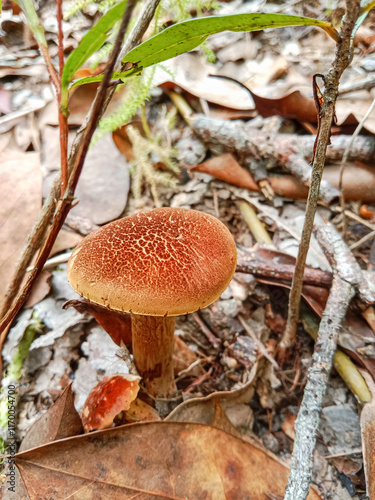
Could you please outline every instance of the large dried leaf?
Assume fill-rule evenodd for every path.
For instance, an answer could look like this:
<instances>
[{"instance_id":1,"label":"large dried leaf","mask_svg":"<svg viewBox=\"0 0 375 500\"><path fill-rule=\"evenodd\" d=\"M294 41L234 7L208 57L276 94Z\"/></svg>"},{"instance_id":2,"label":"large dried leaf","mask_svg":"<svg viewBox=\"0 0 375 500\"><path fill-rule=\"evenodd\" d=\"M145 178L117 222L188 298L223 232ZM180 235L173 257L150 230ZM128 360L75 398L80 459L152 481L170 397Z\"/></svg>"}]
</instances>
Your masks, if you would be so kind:
<instances>
[{"instance_id":1,"label":"large dried leaf","mask_svg":"<svg viewBox=\"0 0 375 500\"><path fill-rule=\"evenodd\" d=\"M233 79L214 76L216 72L215 66L208 63L199 55L191 53L186 53L164 63L162 67L166 66L170 71L173 76L173 78L161 68L157 68L153 83L164 88L172 88L176 85L195 96L225 107L238 110L254 110L254 102L249 91Z\"/></svg>"},{"instance_id":2,"label":"large dried leaf","mask_svg":"<svg viewBox=\"0 0 375 500\"><path fill-rule=\"evenodd\" d=\"M113 498L147 500L158 498L178 500L192 499L221 500L263 500L266 494L283 495L287 481L288 469L261 450L244 441L216 428L200 424L169 422L153 422L119 427L57 442L17 455L16 462L27 488L31 500L68 497L76 499L97 498L104 500ZM308 500L317 500L321 497L311 489Z\"/></svg>"},{"instance_id":3,"label":"large dried leaf","mask_svg":"<svg viewBox=\"0 0 375 500\"><path fill-rule=\"evenodd\" d=\"M7 150L1 151L0 174L0 225L1 229L0 244L0 303L14 271L15 266L28 234L36 220L41 207L41 191L42 175L40 164L39 153L26 153L12 146L8 146Z\"/></svg>"}]
</instances>

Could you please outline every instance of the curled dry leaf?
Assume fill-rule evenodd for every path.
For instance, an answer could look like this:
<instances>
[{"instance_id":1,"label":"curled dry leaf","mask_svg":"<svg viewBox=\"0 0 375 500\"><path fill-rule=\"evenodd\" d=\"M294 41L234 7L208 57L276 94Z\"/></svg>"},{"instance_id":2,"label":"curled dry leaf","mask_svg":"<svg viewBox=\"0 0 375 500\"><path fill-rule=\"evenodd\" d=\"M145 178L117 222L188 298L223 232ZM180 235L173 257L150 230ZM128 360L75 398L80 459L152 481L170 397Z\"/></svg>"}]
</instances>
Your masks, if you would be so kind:
<instances>
[{"instance_id":1,"label":"curled dry leaf","mask_svg":"<svg viewBox=\"0 0 375 500\"><path fill-rule=\"evenodd\" d=\"M111 426L115 417L120 413L129 409L130 405L136 398L139 390L139 383L140 377L128 374L117 374L119 375L108 376L104 377L91 391L86 401L81 414L82 421L85 432L107 428Z\"/></svg>"},{"instance_id":2,"label":"curled dry leaf","mask_svg":"<svg viewBox=\"0 0 375 500\"><path fill-rule=\"evenodd\" d=\"M62 307L66 309L73 307L80 313L88 313L95 318L95 319L110 336L113 341L116 345L121 346L121 343L130 344L132 339L131 330L131 318L129 314L107 309L96 304L92 303L85 299L81 299L77 300L71 300L64 303Z\"/></svg>"},{"instance_id":3,"label":"curled dry leaf","mask_svg":"<svg viewBox=\"0 0 375 500\"><path fill-rule=\"evenodd\" d=\"M283 495L287 481L288 473L287 467L258 448L219 429L201 424L177 422L150 422L119 427L53 443L16 456L16 462L27 488L31 500L43 498L98 498L111 500L115 498L130 499L136 496L145 500L156 498L166 498L175 500L196 499L218 499L235 500L247 498L254 500L263 500L266 494ZM312 488L307 500L318 500L322 498Z\"/></svg>"}]
</instances>

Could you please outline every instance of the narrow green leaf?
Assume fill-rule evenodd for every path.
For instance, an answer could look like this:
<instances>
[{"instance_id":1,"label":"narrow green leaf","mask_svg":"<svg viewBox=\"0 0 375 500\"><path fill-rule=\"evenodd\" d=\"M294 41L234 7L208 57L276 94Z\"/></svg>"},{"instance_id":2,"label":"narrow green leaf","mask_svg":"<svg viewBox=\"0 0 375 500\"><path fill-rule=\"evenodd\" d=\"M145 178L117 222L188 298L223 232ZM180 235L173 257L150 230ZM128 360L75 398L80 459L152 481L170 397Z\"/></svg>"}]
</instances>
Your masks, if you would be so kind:
<instances>
[{"instance_id":1,"label":"narrow green leaf","mask_svg":"<svg viewBox=\"0 0 375 500\"><path fill-rule=\"evenodd\" d=\"M123 79L138 73L143 69L181 54L195 48L205 41L209 35L225 31L252 31L270 28L277 28L289 26L310 25L320 27L326 31L336 42L340 37L333 26L329 23L310 18L279 14L269 14L255 13L253 14L242 14L219 16L213 16L189 20L175 24L162 32L152 37L128 53L122 62L132 62L134 66L125 72L113 74L112 79ZM92 77L87 77L75 80L70 88L88 83L102 81L103 75Z\"/></svg>"},{"instance_id":2,"label":"narrow green leaf","mask_svg":"<svg viewBox=\"0 0 375 500\"><path fill-rule=\"evenodd\" d=\"M338 42L338 34L331 24L311 18L279 14L269 14L255 13L253 14L242 14L219 16L213 16L189 20L175 24L149 39L128 53L122 62L131 62L139 68L144 68L171 58L193 49L200 45L210 35L227 30L236 32L261 30L268 28L277 28L289 26L310 25L321 27Z\"/></svg>"},{"instance_id":3,"label":"narrow green leaf","mask_svg":"<svg viewBox=\"0 0 375 500\"><path fill-rule=\"evenodd\" d=\"M62 90L65 97L70 82L75 72L86 62L89 57L102 47L106 40L108 35L108 32L121 17L126 6L127 0L124 0L108 11L99 21L82 39L79 45L69 56L64 67L62 78Z\"/></svg>"}]
</instances>

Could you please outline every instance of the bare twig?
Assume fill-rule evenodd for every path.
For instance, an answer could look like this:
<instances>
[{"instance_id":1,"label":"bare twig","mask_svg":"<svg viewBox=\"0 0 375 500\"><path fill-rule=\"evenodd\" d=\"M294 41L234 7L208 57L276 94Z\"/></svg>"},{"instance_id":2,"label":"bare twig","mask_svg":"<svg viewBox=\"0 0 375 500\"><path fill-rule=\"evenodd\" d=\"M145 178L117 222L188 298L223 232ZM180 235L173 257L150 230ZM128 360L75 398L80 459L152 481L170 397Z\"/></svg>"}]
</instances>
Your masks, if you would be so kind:
<instances>
[{"instance_id":1,"label":"bare twig","mask_svg":"<svg viewBox=\"0 0 375 500\"><path fill-rule=\"evenodd\" d=\"M60 174L58 174L55 179L49 196L44 205L40 215L35 225L29 235L27 241L8 289L3 303L1 308L0 317L3 317L10 307L21 285L26 269L29 265L36 251L40 248L43 243L45 234L51 218L55 210L57 202L60 196ZM160 0L148 0L133 29L125 43L128 51L139 43L149 24L158 5ZM87 127L92 113L91 109L83 124L77 133L72 146L68 164L68 175L70 175L77 156L81 148L85 130ZM103 106L99 112L101 117L106 110L113 93L109 91ZM0 346L3 344L0 339Z\"/></svg>"},{"instance_id":2,"label":"bare twig","mask_svg":"<svg viewBox=\"0 0 375 500\"><path fill-rule=\"evenodd\" d=\"M311 161L314 143L314 137L310 135L297 136L293 134L267 134L251 126L251 121L246 124L240 120L232 121L209 118L200 114L189 116L191 127L198 136L210 149L216 156L227 152L231 153L243 148L243 134L250 144L259 146L259 150L274 154L275 158L282 157L282 164L286 166L287 156L291 154L296 154ZM358 161L371 164L375 162L375 141L374 137L359 136L351 149L349 160ZM352 136L338 135L331 138L331 145L327 152L327 161L334 162L340 161Z\"/></svg>"},{"instance_id":3,"label":"bare twig","mask_svg":"<svg viewBox=\"0 0 375 500\"><path fill-rule=\"evenodd\" d=\"M313 165L313 170L307 203L305 219L296 265L296 269L289 297L288 320L281 344L281 349L284 350L291 347L295 341L303 279L304 268L309 247L313 227L322 175L326 157L326 151L331 132L331 127L335 111L335 103L337 98L339 82L342 74L351 61L352 54L351 45L351 35L356 21L360 12L360 1L347 1L347 10L340 36L340 40L332 67L325 79L325 88L323 104L320 114L320 125Z\"/></svg>"},{"instance_id":4,"label":"bare twig","mask_svg":"<svg viewBox=\"0 0 375 500\"><path fill-rule=\"evenodd\" d=\"M359 134L363 127L365 122L372 112L375 106L375 98L372 103L368 109L366 113L356 128L346 149L343 156L340 167L339 178L340 205L343 211L342 213L343 231L345 236L347 224L346 226L345 207L345 200L343 188L343 176L345 167L353 144L356 138Z\"/></svg>"},{"instance_id":5,"label":"bare twig","mask_svg":"<svg viewBox=\"0 0 375 500\"><path fill-rule=\"evenodd\" d=\"M319 328L318 337L315 347L312 366L309 370L307 382L295 427L296 435L294 445L289 479L284 500L305 500L309 492L313 466L313 455L320 418L320 414L337 344L338 336L350 302L361 279L361 270L347 246L331 224L316 227L316 236L335 272L330 294Z\"/></svg>"},{"instance_id":6,"label":"bare twig","mask_svg":"<svg viewBox=\"0 0 375 500\"><path fill-rule=\"evenodd\" d=\"M2 333L0 341L1 347L5 339L7 327L13 320L27 298L47 259L54 242L70 209L74 193L89 145L93 134L103 111L103 107L107 92L107 87L120 51L123 40L136 0L130 0L127 4L108 64L107 64L102 81L89 114L86 126L80 136L79 142L73 150L70 158L71 168L71 172L67 188L65 194L58 203L52 225L50 229L43 247L39 253L35 266L22 290L17 297L13 305L0 323L0 333Z\"/></svg>"},{"instance_id":7,"label":"bare twig","mask_svg":"<svg viewBox=\"0 0 375 500\"><path fill-rule=\"evenodd\" d=\"M367 79L345 85L344 85L340 88L339 93L340 96L346 94L362 90L369 90L375 87L375 79L371 78L372 79Z\"/></svg>"},{"instance_id":8,"label":"bare twig","mask_svg":"<svg viewBox=\"0 0 375 500\"><path fill-rule=\"evenodd\" d=\"M356 250L358 248L359 248L365 243L375 238L375 231L373 231L366 235L355 243L350 246L351 251L352 250Z\"/></svg>"}]
</instances>

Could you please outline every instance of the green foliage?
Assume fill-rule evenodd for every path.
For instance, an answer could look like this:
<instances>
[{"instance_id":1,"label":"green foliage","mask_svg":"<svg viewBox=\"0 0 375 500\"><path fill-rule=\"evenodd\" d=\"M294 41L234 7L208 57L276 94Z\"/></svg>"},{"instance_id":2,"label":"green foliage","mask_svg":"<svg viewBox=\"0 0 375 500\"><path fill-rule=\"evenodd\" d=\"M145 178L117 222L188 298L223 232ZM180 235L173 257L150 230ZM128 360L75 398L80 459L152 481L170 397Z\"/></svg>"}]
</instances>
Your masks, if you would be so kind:
<instances>
[{"instance_id":1,"label":"green foliage","mask_svg":"<svg viewBox=\"0 0 375 500\"><path fill-rule=\"evenodd\" d=\"M69 56L64 67L61 83L62 89L61 107L63 109L67 108L68 94L68 86L74 74L87 60L93 54L102 47L106 40L109 32L121 17L128 1L124 0L108 11L99 21L82 39L79 45Z\"/></svg>"},{"instance_id":2,"label":"green foliage","mask_svg":"<svg viewBox=\"0 0 375 500\"><path fill-rule=\"evenodd\" d=\"M209 35L227 30L237 32L259 30L269 28L278 28L288 26L313 25L323 28L332 36L337 39L338 35L330 23L325 22L310 18L279 14L242 14L219 16L212 16L185 21L171 26L159 34L152 37L128 53L123 62L132 62L136 68L129 71L129 75L133 72L176 56L195 48L205 41Z\"/></svg>"},{"instance_id":3,"label":"green foliage","mask_svg":"<svg viewBox=\"0 0 375 500\"><path fill-rule=\"evenodd\" d=\"M123 102L120 108L108 117L101 120L98 129L95 134L94 141L95 142L106 133L112 132L123 125L127 123L138 110L145 102L148 98L155 71L155 68L150 68L149 70L144 72L141 76L136 76L127 83L127 92Z\"/></svg>"},{"instance_id":4,"label":"green foliage","mask_svg":"<svg viewBox=\"0 0 375 500\"><path fill-rule=\"evenodd\" d=\"M338 33L330 23L305 17L277 14L268 14L257 13L253 14L242 14L219 16L212 16L194 19L175 24L149 39L129 52L123 62L133 63L133 67L127 71L114 73L112 77L124 79L135 74L139 74L143 69L181 54L197 47L203 43L210 35L224 31L245 32L260 30L270 28L277 28L289 26L297 26L308 25L320 27L326 31L335 41L339 40ZM87 77L75 81L72 86L101 81L102 75Z\"/></svg>"},{"instance_id":5,"label":"green foliage","mask_svg":"<svg viewBox=\"0 0 375 500\"><path fill-rule=\"evenodd\" d=\"M156 155L159 159L165 165L167 169L174 173L179 173L179 169L171 159L173 153L172 149L162 147L152 140L143 138L139 132L131 126L128 126L126 130L133 147L133 153L135 157L134 164L134 169L132 175L132 188L133 194L136 200L141 198L142 184L144 178L150 185L151 192L156 206L160 206L157 188L158 184L166 186L175 186L177 182L176 178L167 172L162 172L154 169L153 163L150 157Z\"/></svg>"}]
</instances>

